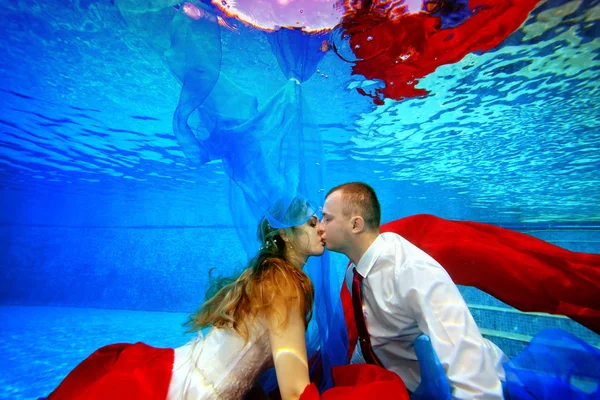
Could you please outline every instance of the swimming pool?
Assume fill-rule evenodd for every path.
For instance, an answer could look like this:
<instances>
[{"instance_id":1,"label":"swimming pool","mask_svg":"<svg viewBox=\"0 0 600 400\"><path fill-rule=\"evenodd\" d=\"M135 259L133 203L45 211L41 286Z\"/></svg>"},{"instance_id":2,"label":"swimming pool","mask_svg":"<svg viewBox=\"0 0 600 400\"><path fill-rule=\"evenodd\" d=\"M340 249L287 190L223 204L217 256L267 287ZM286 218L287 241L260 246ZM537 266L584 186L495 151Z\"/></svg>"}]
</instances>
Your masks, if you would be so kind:
<instances>
[{"instance_id":1,"label":"swimming pool","mask_svg":"<svg viewBox=\"0 0 600 400\"><path fill-rule=\"evenodd\" d=\"M245 256L230 209L229 174L220 159L196 166L186 158L173 133L173 114L182 86L162 58L124 18L113 2L70 1L4 2L0 7L0 143L0 399L30 399L48 394L71 368L96 348L109 343L142 341L155 346L176 346L188 340L180 323L203 301L210 267L225 275L243 268ZM346 181L361 180L371 183L380 195L384 222L423 212L451 219L481 221L521 231L574 251L600 254L600 112L598 1L570 2L548 0L541 2L517 31L489 52L469 54L456 63L442 65L419 81L430 95L377 105L355 90L379 84L352 73L352 66L328 50L310 79L301 85L311 119L321 131L325 189ZM239 24L233 29L222 29L221 72L262 106L288 83L263 31ZM470 287L460 288L485 336L499 345L510 357L518 353L536 333L547 327L562 327L598 348L600 340L596 334L565 317L522 313ZM332 253L332 264L341 282L345 259Z\"/></svg>"}]
</instances>

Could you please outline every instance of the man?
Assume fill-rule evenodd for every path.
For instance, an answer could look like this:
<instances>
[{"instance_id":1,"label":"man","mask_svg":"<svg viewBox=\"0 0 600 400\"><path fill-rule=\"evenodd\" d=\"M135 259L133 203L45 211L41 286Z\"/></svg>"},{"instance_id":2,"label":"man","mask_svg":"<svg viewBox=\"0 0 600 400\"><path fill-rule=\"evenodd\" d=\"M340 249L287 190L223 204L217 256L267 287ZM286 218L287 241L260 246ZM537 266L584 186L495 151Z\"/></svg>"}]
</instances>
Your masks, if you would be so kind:
<instances>
[{"instance_id":1,"label":"man","mask_svg":"<svg viewBox=\"0 0 600 400\"><path fill-rule=\"evenodd\" d=\"M502 364L506 359L501 350L482 336L458 289L442 266L424 252L399 235L389 232L380 234L380 206L374 190L364 183L354 182L334 187L326 196L321 227L326 245L330 250L345 254L351 262L346 274L346 282L352 282L352 294L362 356L369 363L379 364L400 376L409 390L414 391L420 383L420 373L413 343L421 334L428 335L450 383L453 399L503 399L501 381L505 378ZM366 325L362 331L360 326L363 320Z\"/></svg>"}]
</instances>

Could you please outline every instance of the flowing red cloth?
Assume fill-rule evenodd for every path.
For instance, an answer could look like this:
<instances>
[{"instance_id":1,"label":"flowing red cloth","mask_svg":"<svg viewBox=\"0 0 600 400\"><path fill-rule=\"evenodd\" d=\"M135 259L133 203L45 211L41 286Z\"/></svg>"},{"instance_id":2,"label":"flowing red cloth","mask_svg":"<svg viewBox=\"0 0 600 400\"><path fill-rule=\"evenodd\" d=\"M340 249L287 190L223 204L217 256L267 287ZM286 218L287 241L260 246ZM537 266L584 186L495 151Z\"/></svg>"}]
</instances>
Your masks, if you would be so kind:
<instances>
[{"instance_id":1,"label":"flowing red cloth","mask_svg":"<svg viewBox=\"0 0 600 400\"><path fill-rule=\"evenodd\" d=\"M429 214L418 214L381 225L381 232L396 232L431 256L443 266L456 284L473 286L522 311L547 313L565 315L600 334L600 254L579 253L570 251L525 234L483 223L447 220Z\"/></svg>"},{"instance_id":2,"label":"flowing red cloth","mask_svg":"<svg viewBox=\"0 0 600 400\"><path fill-rule=\"evenodd\" d=\"M462 1L423 1L424 9L417 13L407 13L402 2L390 2L386 0L344 0L344 7L348 11L341 23L345 37L349 37L349 46L354 54L355 62L351 73L361 75L370 80L380 80L385 82L385 87L377 89L372 93L368 93L362 88L357 89L361 94L373 97L375 104L383 104L385 98L400 100L413 97L427 95L428 91L416 87L420 79L433 72L442 65L456 63L472 52L485 52L496 47L511 34L517 30L540 0L469 0L466 8L460 11ZM457 25L444 27L444 14L462 19ZM445 2L451 9L453 2L457 10L443 10Z\"/></svg>"},{"instance_id":3,"label":"flowing red cloth","mask_svg":"<svg viewBox=\"0 0 600 400\"><path fill-rule=\"evenodd\" d=\"M170 348L155 348L142 343L133 344L113 344L100 348L79 364L50 395L46 400L84 400L165 400L167 396L171 379L174 356L174 351Z\"/></svg>"},{"instance_id":4,"label":"flowing red cloth","mask_svg":"<svg viewBox=\"0 0 600 400\"><path fill-rule=\"evenodd\" d=\"M320 396L315 384L308 385L299 400L335 400L358 399L373 399L384 400L388 399L401 400L409 400L408 392L401 378L394 373L376 365L366 364L353 364L351 365L337 366L332 369L334 387L326 391Z\"/></svg>"}]
</instances>

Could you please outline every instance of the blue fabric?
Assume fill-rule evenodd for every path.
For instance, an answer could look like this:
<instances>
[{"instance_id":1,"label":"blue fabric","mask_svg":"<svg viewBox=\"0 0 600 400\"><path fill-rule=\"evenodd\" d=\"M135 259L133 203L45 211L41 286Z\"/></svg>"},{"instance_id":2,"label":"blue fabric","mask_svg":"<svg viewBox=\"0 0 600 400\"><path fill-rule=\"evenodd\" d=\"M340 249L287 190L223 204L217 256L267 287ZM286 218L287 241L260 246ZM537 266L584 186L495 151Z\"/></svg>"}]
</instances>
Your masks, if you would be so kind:
<instances>
[{"instance_id":1,"label":"blue fabric","mask_svg":"<svg viewBox=\"0 0 600 400\"><path fill-rule=\"evenodd\" d=\"M432 346L430 338L424 334L418 337L415 341L414 346L418 361L421 375L421 382L417 388L410 396L411 400L451 400L451 389L446 374L440 361Z\"/></svg>"},{"instance_id":2,"label":"blue fabric","mask_svg":"<svg viewBox=\"0 0 600 400\"><path fill-rule=\"evenodd\" d=\"M268 158L277 163L279 172L285 177L282 190L307 197L320 206L324 202L323 180L323 160L321 135L315 123L310 117L310 110L302 95L302 83L312 76L324 54L319 49L324 35L308 35L298 30L281 29L277 31L266 33L269 43L288 82L280 92L274 96L270 104L265 107L265 112L270 117L265 129L270 129L268 135L263 138L264 142L275 140L277 146ZM315 294L313 318L307 332L307 345L309 359L319 350L323 370L323 380L320 388L321 392L332 386L331 370L333 366L346 364L346 359L343 337L347 337L335 271L331 267L327 250L321 258L309 258L305 270L315 287ZM264 376L261 382L266 390L270 390L275 384L272 371L270 376ZM294 221L283 221L278 217L278 222L285 225ZM269 193L277 193L278 188L271 188ZM277 182L275 177L270 177L271 182Z\"/></svg>"},{"instance_id":3,"label":"blue fabric","mask_svg":"<svg viewBox=\"0 0 600 400\"><path fill-rule=\"evenodd\" d=\"M600 349L591 346L568 332L558 329L547 329L537 334L526 348L512 360L504 364L506 379L503 383L505 400L548 400L553 399L600 400ZM427 335L420 335L414 344L421 374L421 383L411 395L411 400L438 400L451 399L451 389L444 370L435 352Z\"/></svg>"},{"instance_id":4,"label":"blue fabric","mask_svg":"<svg viewBox=\"0 0 600 400\"><path fill-rule=\"evenodd\" d=\"M558 329L547 329L537 334L526 348L512 360L504 364L506 375L506 381L504 385L505 399L510 400L536 400L555 399L596 400L600 399L600 349L590 345L568 332Z\"/></svg>"},{"instance_id":5,"label":"blue fabric","mask_svg":"<svg viewBox=\"0 0 600 400\"><path fill-rule=\"evenodd\" d=\"M440 29L450 29L459 26L474 14L480 11L480 7L470 8L468 5L468 0L453 0L451 1L439 2L440 6L431 12L426 9L425 1L421 12L429 13L433 16L440 18Z\"/></svg>"},{"instance_id":6,"label":"blue fabric","mask_svg":"<svg viewBox=\"0 0 600 400\"><path fill-rule=\"evenodd\" d=\"M175 6L177 2L164 2L161 7L142 0L115 0L115 4L131 29L143 39L154 50L158 53L173 74L182 84L179 101L173 117L173 130L182 150L192 163L202 164L208 161L208 156L202 147L198 145L198 139L188 124L189 117L201 106L216 84L220 74L222 55L220 27L214 10L209 6L197 1L191 1L201 16L198 20L191 18L183 12L183 7ZM200 132L200 138L206 138L207 131Z\"/></svg>"},{"instance_id":7,"label":"blue fabric","mask_svg":"<svg viewBox=\"0 0 600 400\"><path fill-rule=\"evenodd\" d=\"M320 48L323 41L328 39L330 33L321 33L305 34L299 29L281 29L266 34L272 50L276 57L279 67L288 79L297 79L301 84L309 79L317 69L318 64L325 54Z\"/></svg>"},{"instance_id":8,"label":"blue fabric","mask_svg":"<svg viewBox=\"0 0 600 400\"><path fill-rule=\"evenodd\" d=\"M273 227L288 227L301 224L320 208L324 201L323 180L323 148L320 133L302 93L302 84L314 74L324 54L319 48L326 34L306 34L298 30L283 29L265 33L287 83L264 104L259 105L255 94L245 92L220 70L222 53L218 10L209 5L192 0L196 18L192 18L184 12L184 7L173 3L169 6L154 7L142 0L114 0L125 20L163 59L165 63L182 84L178 105L173 115L173 132L188 161L200 166L212 160L220 160L229 178L229 202L234 225L248 258L255 256L259 246L255 234L260 220L265 216ZM346 334L336 277L330 266L328 252L321 257L309 259L305 269L315 288L313 318L307 330L307 344L309 358L319 349L325 373L322 390L331 386L331 367L345 363L344 338ZM274 389L276 382L272 371L261 379L266 390ZM307 205L305 214L298 215L294 210L298 204Z\"/></svg>"}]
</instances>

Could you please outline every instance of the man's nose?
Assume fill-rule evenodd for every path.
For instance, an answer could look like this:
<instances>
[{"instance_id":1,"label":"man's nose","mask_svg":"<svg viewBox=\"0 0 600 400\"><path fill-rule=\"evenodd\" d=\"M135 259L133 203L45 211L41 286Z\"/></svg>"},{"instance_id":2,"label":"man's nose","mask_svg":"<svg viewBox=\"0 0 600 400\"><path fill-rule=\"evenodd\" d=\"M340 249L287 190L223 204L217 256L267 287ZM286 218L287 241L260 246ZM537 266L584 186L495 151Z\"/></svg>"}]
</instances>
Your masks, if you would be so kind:
<instances>
[{"instance_id":1,"label":"man's nose","mask_svg":"<svg viewBox=\"0 0 600 400\"><path fill-rule=\"evenodd\" d=\"M321 221L318 225L318 232L319 234L323 234L325 231L325 227L323 221Z\"/></svg>"}]
</instances>

